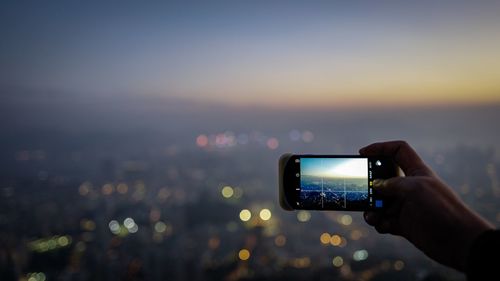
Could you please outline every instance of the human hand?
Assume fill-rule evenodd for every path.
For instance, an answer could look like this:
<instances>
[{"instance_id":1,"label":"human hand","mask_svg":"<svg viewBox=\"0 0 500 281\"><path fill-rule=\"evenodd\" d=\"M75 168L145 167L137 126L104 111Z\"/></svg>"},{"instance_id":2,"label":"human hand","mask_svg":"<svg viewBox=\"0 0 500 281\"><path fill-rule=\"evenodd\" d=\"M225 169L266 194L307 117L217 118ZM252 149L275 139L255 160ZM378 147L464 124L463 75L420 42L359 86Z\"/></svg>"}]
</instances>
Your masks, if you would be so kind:
<instances>
[{"instance_id":1,"label":"human hand","mask_svg":"<svg viewBox=\"0 0 500 281\"><path fill-rule=\"evenodd\" d=\"M388 233L403 236L428 256L436 261L461 271L465 270L467 255L473 242L481 233L494 227L465 205L463 201L428 167L411 147L405 141L393 141L372 144L363 148L358 152L363 156L387 156L392 157L405 173L405 177L396 177L385 180L374 180L374 188L388 200L389 204L385 209L378 211L368 211L363 214L367 223L373 226L380 233Z\"/></svg>"}]
</instances>

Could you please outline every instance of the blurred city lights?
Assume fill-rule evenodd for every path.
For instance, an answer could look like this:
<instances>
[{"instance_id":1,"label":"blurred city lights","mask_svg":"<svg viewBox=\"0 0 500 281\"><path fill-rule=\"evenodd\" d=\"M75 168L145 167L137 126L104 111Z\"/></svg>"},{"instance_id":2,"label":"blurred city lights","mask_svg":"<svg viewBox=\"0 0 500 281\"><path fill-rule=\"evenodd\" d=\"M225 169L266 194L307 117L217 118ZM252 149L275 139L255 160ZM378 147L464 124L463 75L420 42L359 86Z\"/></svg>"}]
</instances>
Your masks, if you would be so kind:
<instances>
[{"instance_id":1,"label":"blurred city lights","mask_svg":"<svg viewBox=\"0 0 500 281\"><path fill-rule=\"evenodd\" d=\"M325 245L330 244L331 237L330 234L325 232L320 235L320 242Z\"/></svg>"},{"instance_id":2,"label":"blurred city lights","mask_svg":"<svg viewBox=\"0 0 500 281\"><path fill-rule=\"evenodd\" d=\"M165 231L167 227L165 223L160 221L159 221L155 223L154 228L156 232L161 233L165 232Z\"/></svg>"},{"instance_id":3,"label":"blurred city lights","mask_svg":"<svg viewBox=\"0 0 500 281\"><path fill-rule=\"evenodd\" d=\"M132 228L135 224L135 221L131 218L126 218L123 223L124 226L128 229Z\"/></svg>"},{"instance_id":4,"label":"blurred city lights","mask_svg":"<svg viewBox=\"0 0 500 281\"><path fill-rule=\"evenodd\" d=\"M238 253L238 256L240 260L245 261L249 259L250 258L250 254L249 250L245 249L241 249Z\"/></svg>"},{"instance_id":5,"label":"blurred city lights","mask_svg":"<svg viewBox=\"0 0 500 281\"><path fill-rule=\"evenodd\" d=\"M264 225L263 234L265 236L270 237L275 236L279 233L280 229L276 223L274 222L269 222L271 223L267 223Z\"/></svg>"},{"instance_id":6,"label":"blurred city lights","mask_svg":"<svg viewBox=\"0 0 500 281\"><path fill-rule=\"evenodd\" d=\"M237 144L236 137L235 137L233 132L227 131L223 133L219 133L215 135L215 139L214 143L217 148L223 148L232 147L236 145ZM211 141L209 137L208 144L211 144Z\"/></svg>"},{"instance_id":7,"label":"blurred city lights","mask_svg":"<svg viewBox=\"0 0 500 281\"><path fill-rule=\"evenodd\" d=\"M286 240L286 236L282 235L277 235L279 236L276 236L274 241L276 246L281 247L282 247L286 244L287 238Z\"/></svg>"},{"instance_id":8,"label":"blurred city lights","mask_svg":"<svg viewBox=\"0 0 500 281\"><path fill-rule=\"evenodd\" d=\"M34 273L29 273L25 276L28 278L27 281L45 281L46 279L46 275L42 272L32 272Z\"/></svg>"},{"instance_id":9,"label":"blurred city lights","mask_svg":"<svg viewBox=\"0 0 500 281\"><path fill-rule=\"evenodd\" d=\"M339 246L341 244L342 240L340 236L338 235L332 235L330 239L330 241L331 245L335 246Z\"/></svg>"},{"instance_id":10,"label":"blurred city lights","mask_svg":"<svg viewBox=\"0 0 500 281\"><path fill-rule=\"evenodd\" d=\"M213 148L224 149L240 145L246 145L250 143L257 143L271 150L275 150L280 146L280 142L277 137L267 136L259 132L243 133L236 134L230 131L224 131L226 132L221 132L209 134L201 134L197 136L195 142L197 147L203 148L207 148L207 151L212 151ZM292 142L301 141L307 143L312 143L315 137L313 133L308 130L301 131L294 129L289 132L289 137Z\"/></svg>"},{"instance_id":11,"label":"blurred city lights","mask_svg":"<svg viewBox=\"0 0 500 281\"><path fill-rule=\"evenodd\" d=\"M340 272L342 276L347 277L351 275L352 273L351 266L350 268L349 264L345 264L340 267Z\"/></svg>"},{"instance_id":12,"label":"blurred city lights","mask_svg":"<svg viewBox=\"0 0 500 281\"><path fill-rule=\"evenodd\" d=\"M108 184L103 185L102 188L102 192L104 195L108 195L112 194L114 190L114 186L113 185L108 183Z\"/></svg>"},{"instance_id":13,"label":"blurred city lights","mask_svg":"<svg viewBox=\"0 0 500 281\"><path fill-rule=\"evenodd\" d=\"M306 130L302 134L302 140L307 143L309 143L313 141L314 139L314 134L311 132Z\"/></svg>"},{"instance_id":14,"label":"blurred city lights","mask_svg":"<svg viewBox=\"0 0 500 281\"><path fill-rule=\"evenodd\" d=\"M64 247L68 245L70 240L65 236L62 236L57 239L57 243L61 246Z\"/></svg>"},{"instance_id":15,"label":"blurred city lights","mask_svg":"<svg viewBox=\"0 0 500 281\"><path fill-rule=\"evenodd\" d=\"M138 230L139 229L137 224L134 224L132 227L128 228L128 231L131 233L136 233Z\"/></svg>"},{"instance_id":16,"label":"blurred city lights","mask_svg":"<svg viewBox=\"0 0 500 281\"><path fill-rule=\"evenodd\" d=\"M132 218L126 218L123 223L123 225L129 233L136 233L138 230L138 226Z\"/></svg>"},{"instance_id":17,"label":"blurred city lights","mask_svg":"<svg viewBox=\"0 0 500 281\"><path fill-rule=\"evenodd\" d=\"M356 261L362 261L367 259L368 257L368 253L367 251L363 249L364 250L358 250L353 253L353 259Z\"/></svg>"},{"instance_id":18,"label":"blurred city lights","mask_svg":"<svg viewBox=\"0 0 500 281\"><path fill-rule=\"evenodd\" d=\"M343 265L343 258L339 256L335 256L332 261L332 263L335 267L339 267Z\"/></svg>"},{"instance_id":19,"label":"blurred city lights","mask_svg":"<svg viewBox=\"0 0 500 281\"><path fill-rule=\"evenodd\" d=\"M168 189L164 187L162 189L161 187L159 191L158 192L157 197L160 202L163 202L167 200L171 195L171 191Z\"/></svg>"},{"instance_id":20,"label":"blurred city lights","mask_svg":"<svg viewBox=\"0 0 500 281\"><path fill-rule=\"evenodd\" d=\"M206 147L208 144L208 137L206 135L202 134L200 135L196 138L196 142L197 146L202 147Z\"/></svg>"},{"instance_id":21,"label":"blurred city lights","mask_svg":"<svg viewBox=\"0 0 500 281\"><path fill-rule=\"evenodd\" d=\"M243 193L243 189L239 187L235 187L234 189L233 187L234 195L233 193L234 198L238 199L242 197L244 192Z\"/></svg>"},{"instance_id":22,"label":"blurred city lights","mask_svg":"<svg viewBox=\"0 0 500 281\"><path fill-rule=\"evenodd\" d=\"M129 230L124 226L120 226L119 229L118 233L116 234L120 237L124 237L128 235L129 234Z\"/></svg>"},{"instance_id":23,"label":"blurred city lights","mask_svg":"<svg viewBox=\"0 0 500 281\"><path fill-rule=\"evenodd\" d=\"M347 246L347 239L345 237L341 237L341 241L340 245L337 246L341 247L342 247L342 248Z\"/></svg>"},{"instance_id":24,"label":"blurred city lights","mask_svg":"<svg viewBox=\"0 0 500 281\"><path fill-rule=\"evenodd\" d=\"M398 259L395 263L394 261L394 269L397 271L401 271L404 267L405 265L403 261L399 260Z\"/></svg>"},{"instance_id":25,"label":"blurred city lights","mask_svg":"<svg viewBox=\"0 0 500 281\"><path fill-rule=\"evenodd\" d=\"M56 248L58 244L57 241L58 240L52 239L51 239L46 242L48 246L49 249L52 250Z\"/></svg>"},{"instance_id":26,"label":"blurred city lights","mask_svg":"<svg viewBox=\"0 0 500 281\"><path fill-rule=\"evenodd\" d=\"M249 170L259 164L252 163L245 157L233 163L229 156L240 149L257 150L264 155L275 157L269 150L273 137L259 132L244 134L224 133L206 135L206 150L196 152L206 158L208 165L191 164L190 150L176 145L168 145L178 155L176 159L171 153L164 161L165 165L158 168L160 175L151 177L142 171L122 171L120 159L111 168L111 177L92 178L82 183L84 177L75 181L82 184L74 186L72 180L70 191L79 198L75 204L80 210L74 213L69 212L64 224L77 228L66 231L72 235L53 236L20 242L28 246L29 253L20 253L28 257L40 255L59 255L66 262L72 262L73 256L91 256L103 249L103 255L112 262L116 262L121 252L132 251L144 245L144 251L153 251L183 241L188 256L197 258L201 268L222 271L235 261L248 260L253 263L239 262L237 271L239 279L250 276L256 272L255 266L262 266L274 278L290 267L301 269L311 266L310 270L296 270L305 274L322 271L326 265L343 280L371 280L389 271L413 271L419 268L418 258L408 257L406 261L396 260L404 256L390 256L392 249L376 243L369 225L356 223L357 216L347 213L337 212L323 213L312 219L313 212L304 210L289 214L276 209L269 199L268 181L257 177L246 177ZM306 131L290 131L290 141L286 137L278 142L278 148L304 147L302 138ZM45 233L62 232L62 228L52 226L52 218L50 214L43 225L34 221ZM0 197L4 196L10 200L19 195L12 183L0 188ZM466 191L469 196L477 196L476 190L469 182L458 183L458 190ZM190 208L188 212L177 213L180 209L202 202L206 199L210 210L201 208ZM244 148L237 148L232 152L226 151L214 153L214 149L221 149L240 144L249 144ZM176 251L158 251L158 257L175 258ZM490 219L500 221L500 211L492 209L489 214ZM297 255L297 247L307 247L309 257ZM324 219L334 223L331 231L322 233L321 229L326 228ZM489 175L497 171L495 163L487 167ZM490 191L485 185L480 193L485 197L490 195ZM205 197L205 190L215 186L214 192ZM23 280L36 280L35 276L19 276ZM43 213L48 215L53 207L49 205ZM496 174L489 187L495 188ZM170 237L175 223L177 234ZM106 220L112 235L105 230ZM178 162L182 157L187 157L186 163ZM52 272L46 271L47 278L52 278ZM65 209L58 207L62 217ZM129 261L117 261L123 266ZM89 268L81 262L82 270ZM342 144L335 151L345 149ZM28 267L40 271L47 269ZM361 262L368 259L370 251L370 262ZM63 180L53 180L55 184ZM140 230L140 235L132 235ZM396 242L387 245L400 245ZM142 202L134 201L142 198Z\"/></svg>"},{"instance_id":27,"label":"blurred city lights","mask_svg":"<svg viewBox=\"0 0 500 281\"><path fill-rule=\"evenodd\" d=\"M246 209L244 209L240 211L239 216L242 221L246 221L250 220L251 216L251 214L250 210Z\"/></svg>"},{"instance_id":28,"label":"blurred city lights","mask_svg":"<svg viewBox=\"0 0 500 281\"><path fill-rule=\"evenodd\" d=\"M77 242L75 246L75 250L78 252L83 252L87 249L86 248L85 242L81 241Z\"/></svg>"},{"instance_id":29,"label":"blurred city lights","mask_svg":"<svg viewBox=\"0 0 500 281\"><path fill-rule=\"evenodd\" d=\"M302 258L297 258L292 260L292 266L294 266L296 268L306 268L310 266L311 262L310 258L308 257L304 257Z\"/></svg>"},{"instance_id":30,"label":"blurred city lights","mask_svg":"<svg viewBox=\"0 0 500 281\"><path fill-rule=\"evenodd\" d=\"M79 194L83 196L86 196L91 191L92 185L92 184L88 182L83 182L79 187Z\"/></svg>"},{"instance_id":31,"label":"blurred city lights","mask_svg":"<svg viewBox=\"0 0 500 281\"><path fill-rule=\"evenodd\" d=\"M150 213L149 217L151 222L155 222L159 220L161 218L161 214L160 210L156 208L152 208L150 212Z\"/></svg>"},{"instance_id":32,"label":"blurred city lights","mask_svg":"<svg viewBox=\"0 0 500 281\"><path fill-rule=\"evenodd\" d=\"M222 196L225 198L229 198L233 196L234 195L234 191L232 187L230 186L224 186L221 191Z\"/></svg>"},{"instance_id":33,"label":"blurred city lights","mask_svg":"<svg viewBox=\"0 0 500 281\"><path fill-rule=\"evenodd\" d=\"M344 225L350 225L352 222L352 217L349 215L342 215L339 222Z\"/></svg>"},{"instance_id":34,"label":"blurred city lights","mask_svg":"<svg viewBox=\"0 0 500 281\"><path fill-rule=\"evenodd\" d=\"M117 185L117 192L121 194L126 194L128 191L128 185L125 183L121 183Z\"/></svg>"},{"instance_id":35,"label":"blurred city lights","mask_svg":"<svg viewBox=\"0 0 500 281\"><path fill-rule=\"evenodd\" d=\"M217 237L211 237L208 241L208 247L213 250L218 248L220 245L220 239Z\"/></svg>"},{"instance_id":36,"label":"blurred city lights","mask_svg":"<svg viewBox=\"0 0 500 281\"><path fill-rule=\"evenodd\" d=\"M67 235L62 235L64 236L53 236L48 238L44 238L38 239L28 243L28 247L32 250L41 253L69 246L72 242L72 240L71 236Z\"/></svg>"},{"instance_id":37,"label":"blurred city lights","mask_svg":"<svg viewBox=\"0 0 500 281\"><path fill-rule=\"evenodd\" d=\"M88 231L92 231L95 230L96 226L95 222L91 220L87 219L82 219L80 222L80 227L84 230Z\"/></svg>"},{"instance_id":38,"label":"blurred city lights","mask_svg":"<svg viewBox=\"0 0 500 281\"><path fill-rule=\"evenodd\" d=\"M344 281L466 279L463 273L438 265L401 237L377 234L377 229L363 221L362 212L298 210L292 213L281 209L277 197L278 156L281 152L342 154L352 152L374 140L404 137L452 189L485 219L500 227L500 127L500 72L500 1L425 1L389 2L291 1L284 3L242 1L193 3L186 1L123 1L105 4L98 1L5 1L1 8L0 121L0 281L105 280L217 280L230 281L330 279ZM298 197L311 199L310 205L290 200L291 206L308 208L318 204L354 206L365 199L364 179L347 177L341 191L333 174L350 171L350 164L340 168L319 183L315 178L317 163L309 166L297 157L289 165L304 169L294 172L291 178L312 176L310 185L296 188ZM442 232L439 236L449 238L457 233ZM378 175L368 172L370 180Z\"/></svg>"},{"instance_id":39,"label":"blurred city lights","mask_svg":"<svg viewBox=\"0 0 500 281\"><path fill-rule=\"evenodd\" d=\"M362 232L358 230L353 230L350 234L350 238L353 240L359 240L362 236Z\"/></svg>"},{"instance_id":40,"label":"blurred city lights","mask_svg":"<svg viewBox=\"0 0 500 281\"><path fill-rule=\"evenodd\" d=\"M297 212L297 220L301 222L305 222L309 221L311 217L311 213L310 212L305 210L300 210L302 211Z\"/></svg>"},{"instance_id":41,"label":"blurred city lights","mask_svg":"<svg viewBox=\"0 0 500 281\"><path fill-rule=\"evenodd\" d=\"M259 215L262 220L266 221L270 219L272 215L270 210L266 208L260 211Z\"/></svg>"},{"instance_id":42,"label":"blurred city lights","mask_svg":"<svg viewBox=\"0 0 500 281\"><path fill-rule=\"evenodd\" d=\"M111 232L116 235L120 233L120 224L115 220L111 220L113 221L110 221L108 225Z\"/></svg>"},{"instance_id":43,"label":"blurred city lights","mask_svg":"<svg viewBox=\"0 0 500 281\"><path fill-rule=\"evenodd\" d=\"M279 145L279 141L276 138L272 137L274 138L269 138L266 143L267 147L272 150L273 150L277 149Z\"/></svg>"}]
</instances>

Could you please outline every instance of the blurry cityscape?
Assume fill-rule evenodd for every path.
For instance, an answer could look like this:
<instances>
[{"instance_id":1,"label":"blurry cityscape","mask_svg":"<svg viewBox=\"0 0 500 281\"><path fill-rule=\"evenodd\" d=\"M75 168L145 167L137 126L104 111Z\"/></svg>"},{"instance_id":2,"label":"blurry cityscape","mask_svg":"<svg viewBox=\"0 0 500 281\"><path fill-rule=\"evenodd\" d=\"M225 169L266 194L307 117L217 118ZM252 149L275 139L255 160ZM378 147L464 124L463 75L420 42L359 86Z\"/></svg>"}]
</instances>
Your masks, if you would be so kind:
<instances>
[{"instance_id":1,"label":"blurry cityscape","mask_svg":"<svg viewBox=\"0 0 500 281\"><path fill-rule=\"evenodd\" d=\"M464 280L463 275L429 260L403 238L377 234L357 212L289 212L281 210L277 201L277 159L283 152L306 153L357 153L357 148L375 141L394 139L407 139L445 181L472 207L500 227L500 133L496 120L500 120L499 106L359 111L275 111L268 109L236 109L174 101L141 101L99 100L92 104L81 100L25 101L21 95L3 95L1 104L0 178L0 280L46 281L51 280L284 280Z\"/></svg>"},{"instance_id":2,"label":"blurry cityscape","mask_svg":"<svg viewBox=\"0 0 500 281\"><path fill-rule=\"evenodd\" d=\"M240 280L441 281L464 280L464 275L431 261L403 238L379 234L365 223L360 212L286 212L278 205L278 160L281 153L356 154L359 148L376 141L405 139L469 205L496 225L500 227L500 51L500 1L86 1L2 1L0 5L0 281L107 280L204 280L231 281Z\"/></svg>"}]
</instances>

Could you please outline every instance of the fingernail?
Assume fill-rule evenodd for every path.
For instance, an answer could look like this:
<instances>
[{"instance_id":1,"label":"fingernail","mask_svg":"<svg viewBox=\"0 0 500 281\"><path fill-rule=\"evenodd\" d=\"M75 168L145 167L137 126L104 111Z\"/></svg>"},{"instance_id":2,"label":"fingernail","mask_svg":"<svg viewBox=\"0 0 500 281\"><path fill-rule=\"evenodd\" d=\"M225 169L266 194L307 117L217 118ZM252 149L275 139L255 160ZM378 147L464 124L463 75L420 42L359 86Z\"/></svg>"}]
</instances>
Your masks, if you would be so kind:
<instances>
[{"instance_id":1,"label":"fingernail","mask_svg":"<svg viewBox=\"0 0 500 281\"><path fill-rule=\"evenodd\" d=\"M383 180L377 179L376 178L373 182L373 186L376 187L381 187L383 183Z\"/></svg>"}]
</instances>

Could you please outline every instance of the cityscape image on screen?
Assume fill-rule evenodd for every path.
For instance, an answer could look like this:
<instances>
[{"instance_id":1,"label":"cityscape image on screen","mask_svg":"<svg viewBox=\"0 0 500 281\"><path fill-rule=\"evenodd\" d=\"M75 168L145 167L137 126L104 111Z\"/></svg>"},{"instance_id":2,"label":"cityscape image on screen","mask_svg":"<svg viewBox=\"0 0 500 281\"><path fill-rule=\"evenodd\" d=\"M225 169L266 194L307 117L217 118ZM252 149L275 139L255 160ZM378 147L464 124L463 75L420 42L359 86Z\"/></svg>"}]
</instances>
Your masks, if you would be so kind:
<instances>
[{"instance_id":1,"label":"cityscape image on screen","mask_svg":"<svg viewBox=\"0 0 500 281\"><path fill-rule=\"evenodd\" d=\"M301 188L300 193L300 200L302 207L314 209L336 209L361 208L367 204L368 196L368 160L364 158L303 158L300 161L300 184Z\"/></svg>"}]
</instances>

